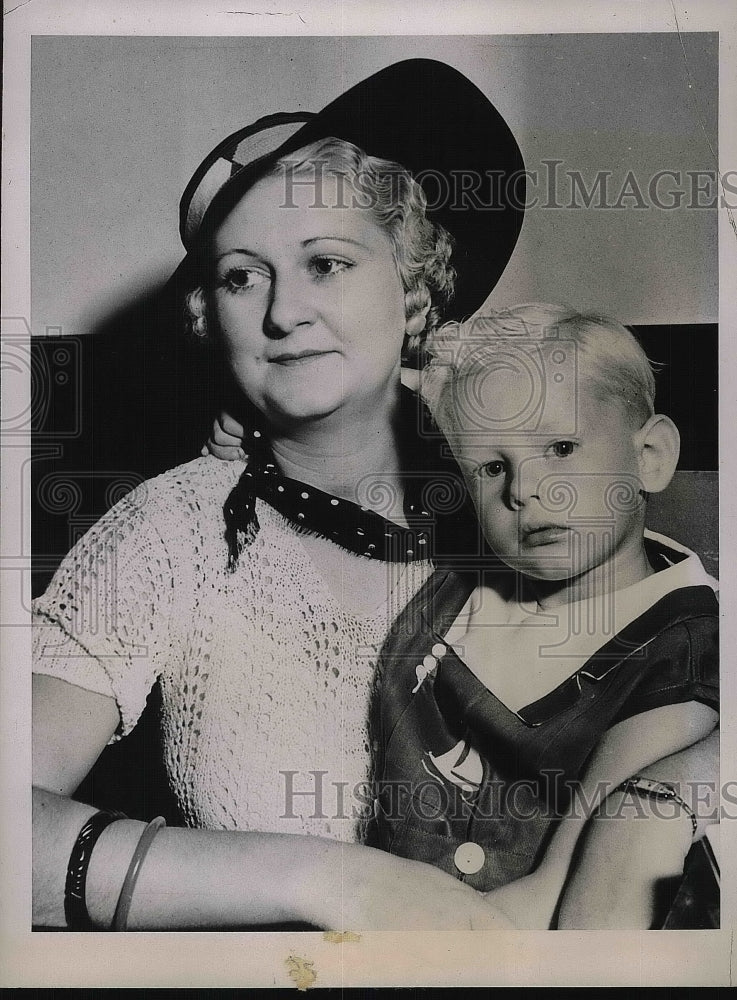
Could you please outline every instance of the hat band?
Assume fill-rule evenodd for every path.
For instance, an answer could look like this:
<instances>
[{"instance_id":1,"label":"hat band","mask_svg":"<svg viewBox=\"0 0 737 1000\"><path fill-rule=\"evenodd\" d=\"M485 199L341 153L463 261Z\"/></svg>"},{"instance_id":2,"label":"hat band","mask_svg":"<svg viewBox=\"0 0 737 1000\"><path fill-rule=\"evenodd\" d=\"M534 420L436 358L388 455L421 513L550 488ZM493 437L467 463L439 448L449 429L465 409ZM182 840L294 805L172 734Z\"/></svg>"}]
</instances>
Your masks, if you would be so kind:
<instances>
[{"instance_id":1,"label":"hat band","mask_svg":"<svg viewBox=\"0 0 737 1000\"><path fill-rule=\"evenodd\" d=\"M305 120L277 125L263 129L242 139L232 150L215 160L202 178L191 199L187 213L183 235L183 242L188 249L194 241L207 211L217 194L226 183L244 168L276 151L304 126Z\"/></svg>"}]
</instances>

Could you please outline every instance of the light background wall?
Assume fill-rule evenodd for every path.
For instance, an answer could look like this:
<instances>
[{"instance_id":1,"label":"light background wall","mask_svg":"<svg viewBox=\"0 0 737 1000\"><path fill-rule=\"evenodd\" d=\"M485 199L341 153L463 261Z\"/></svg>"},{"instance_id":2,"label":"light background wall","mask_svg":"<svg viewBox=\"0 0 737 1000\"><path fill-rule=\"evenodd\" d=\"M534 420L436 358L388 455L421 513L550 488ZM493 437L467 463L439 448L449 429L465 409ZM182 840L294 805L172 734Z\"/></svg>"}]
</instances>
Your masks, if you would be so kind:
<instances>
[{"instance_id":1,"label":"light background wall","mask_svg":"<svg viewBox=\"0 0 737 1000\"><path fill-rule=\"evenodd\" d=\"M515 256L489 301L496 306L537 299L601 308L628 323L716 322L717 315L716 210L705 208L658 209L647 198L648 180L659 171L714 171L717 143L717 34L664 34L327 38L34 37L32 48L32 317L34 334L52 326L70 334L88 334L111 313L166 278L181 257L177 228L178 199L193 170L219 139L262 115L281 110L317 110L347 87L397 59L420 56L442 59L460 69L491 97L517 135L529 170L539 170L539 195L544 199L545 160L562 160L559 171L579 170L590 187L598 170L611 170L610 202L614 202L630 169L645 193L648 208L633 208L634 198L624 199L625 209L529 209ZM563 182L559 201L567 205L571 192Z\"/></svg>"}]
</instances>

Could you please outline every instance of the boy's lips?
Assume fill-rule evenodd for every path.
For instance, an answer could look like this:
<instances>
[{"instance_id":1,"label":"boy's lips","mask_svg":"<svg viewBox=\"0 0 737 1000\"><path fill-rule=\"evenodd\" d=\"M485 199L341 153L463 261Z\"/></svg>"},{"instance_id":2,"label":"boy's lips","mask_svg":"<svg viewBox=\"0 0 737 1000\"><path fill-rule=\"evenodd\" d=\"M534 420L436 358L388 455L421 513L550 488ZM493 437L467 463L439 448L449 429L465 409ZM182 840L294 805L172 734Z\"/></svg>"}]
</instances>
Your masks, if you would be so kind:
<instances>
[{"instance_id":1,"label":"boy's lips","mask_svg":"<svg viewBox=\"0 0 737 1000\"><path fill-rule=\"evenodd\" d=\"M551 524L542 524L538 525L523 526L521 533L521 540L524 545L530 547L538 547L557 543L563 540L569 532L569 528L563 526Z\"/></svg>"}]
</instances>

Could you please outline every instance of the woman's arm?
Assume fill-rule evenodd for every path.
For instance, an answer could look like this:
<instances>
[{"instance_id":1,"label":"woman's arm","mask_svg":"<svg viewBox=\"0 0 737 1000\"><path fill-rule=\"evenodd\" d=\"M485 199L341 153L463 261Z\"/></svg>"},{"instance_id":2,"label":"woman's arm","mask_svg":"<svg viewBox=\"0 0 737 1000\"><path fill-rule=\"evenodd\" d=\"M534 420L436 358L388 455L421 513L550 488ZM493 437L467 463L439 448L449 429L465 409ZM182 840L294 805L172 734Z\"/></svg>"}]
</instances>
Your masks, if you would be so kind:
<instances>
[{"instance_id":1,"label":"woman's arm","mask_svg":"<svg viewBox=\"0 0 737 1000\"><path fill-rule=\"evenodd\" d=\"M653 925L658 882L680 876L694 836L690 816L682 806L640 796L635 805L625 793L618 792L610 797L602 814L592 820L582 839L581 851L562 899L558 921L559 928L648 928ZM703 835L706 826L718 820L719 796L719 732L715 730L703 740L642 770L642 776L673 784L698 821L695 839Z\"/></svg>"},{"instance_id":2,"label":"woman's arm","mask_svg":"<svg viewBox=\"0 0 737 1000\"><path fill-rule=\"evenodd\" d=\"M222 460L229 461L242 460L247 457L243 449L244 428L242 424L230 415L227 411L223 410L213 422L209 439L200 451L203 457L210 454Z\"/></svg>"},{"instance_id":3,"label":"woman's arm","mask_svg":"<svg viewBox=\"0 0 737 1000\"><path fill-rule=\"evenodd\" d=\"M246 458L246 454L243 448L243 441L245 432L242 424L224 408L212 424L210 436L200 452L203 457L210 454L222 460L229 461L242 460ZM402 368L401 373L402 384L419 394L420 384L420 371L409 368Z\"/></svg>"},{"instance_id":4,"label":"woman's arm","mask_svg":"<svg viewBox=\"0 0 737 1000\"><path fill-rule=\"evenodd\" d=\"M695 701L683 704L668 705L634 716L615 725L605 734L593 754L574 796L571 809L559 824L541 863L531 875L489 893L487 899L506 913L519 928L545 929L550 927L582 831L601 803L627 778L640 773L650 765L695 743L709 734L717 724L717 712Z\"/></svg>"},{"instance_id":5,"label":"woman's arm","mask_svg":"<svg viewBox=\"0 0 737 1000\"><path fill-rule=\"evenodd\" d=\"M397 858L370 848L307 836L195 830L170 828L159 831L147 855L135 887L128 925L130 929L231 928L296 921L331 929L426 929L510 926L478 893L429 865ZM52 677L34 676L33 919L38 926L65 926L64 889L68 860L77 836L94 809L68 798L118 726L118 713L114 700ZM88 911L96 927L110 927L124 877L145 823L125 819L107 827L97 841L89 864L86 893Z\"/></svg>"}]
</instances>

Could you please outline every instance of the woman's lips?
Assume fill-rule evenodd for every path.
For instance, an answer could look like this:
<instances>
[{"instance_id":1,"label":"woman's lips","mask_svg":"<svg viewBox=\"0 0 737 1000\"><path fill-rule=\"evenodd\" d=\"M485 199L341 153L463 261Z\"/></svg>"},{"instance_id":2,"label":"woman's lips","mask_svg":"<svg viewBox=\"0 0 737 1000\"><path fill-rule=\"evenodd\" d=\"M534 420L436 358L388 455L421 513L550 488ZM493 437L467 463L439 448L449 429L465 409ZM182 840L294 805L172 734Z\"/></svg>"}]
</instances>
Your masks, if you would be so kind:
<instances>
[{"instance_id":1,"label":"woman's lips","mask_svg":"<svg viewBox=\"0 0 737 1000\"><path fill-rule=\"evenodd\" d=\"M565 539L568 533L569 529L565 527L550 525L541 526L523 530L522 537L523 544L527 547L537 547L555 544Z\"/></svg>"},{"instance_id":2,"label":"woman's lips","mask_svg":"<svg viewBox=\"0 0 737 1000\"><path fill-rule=\"evenodd\" d=\"M328 350L316 350L308 349L300 352L286 352L269 359L269 363L285 366L295 366L304 364L336 352Z\"/></svg>"}]
</instances>

